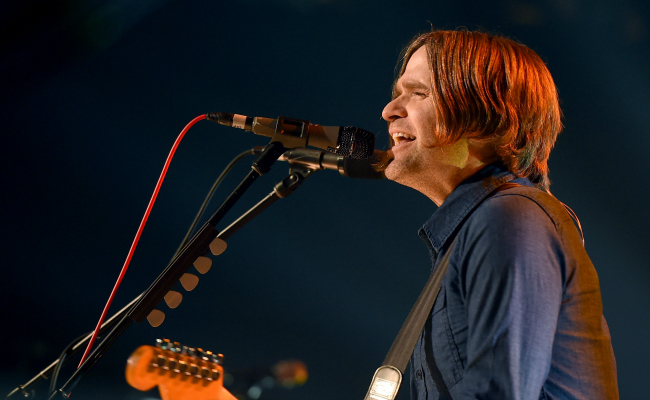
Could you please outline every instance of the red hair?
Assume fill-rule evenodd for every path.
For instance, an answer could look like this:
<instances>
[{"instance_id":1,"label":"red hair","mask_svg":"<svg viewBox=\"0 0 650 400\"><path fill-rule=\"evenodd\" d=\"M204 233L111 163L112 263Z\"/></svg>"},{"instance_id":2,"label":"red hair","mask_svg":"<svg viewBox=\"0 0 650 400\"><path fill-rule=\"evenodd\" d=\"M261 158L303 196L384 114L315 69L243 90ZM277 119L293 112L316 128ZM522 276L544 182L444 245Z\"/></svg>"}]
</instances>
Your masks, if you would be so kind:
<instances>
[{"instance_id":1,"label":"red hair","mask_svg":"<svg viewBox=\"0 0 650 400\"><path fill-rule=\"evenodd\" d=\"M434 31L415 37L404 51L398 78L402 75L411 56L421 47L426 47L431 74L432 95L436 106L436 138L439 145L451 144L462 137L487 140L493 143L498 155L509 170L521 177L527 177L537 186L548 190L549 183L547 161L557 136L562 129L561 116L556 87L550 73L545 64L533 50L512 40L480 32L458 31Z\"/></svg>"}]
</instances>

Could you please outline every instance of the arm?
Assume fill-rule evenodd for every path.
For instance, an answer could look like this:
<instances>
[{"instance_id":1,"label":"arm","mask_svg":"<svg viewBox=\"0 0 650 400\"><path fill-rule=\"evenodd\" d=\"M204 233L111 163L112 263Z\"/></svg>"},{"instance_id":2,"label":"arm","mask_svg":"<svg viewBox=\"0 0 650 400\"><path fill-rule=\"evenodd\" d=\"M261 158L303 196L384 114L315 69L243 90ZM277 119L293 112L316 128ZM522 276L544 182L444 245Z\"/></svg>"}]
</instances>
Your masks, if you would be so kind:
<instances>
[{"instance_id":1,"label":"arm","mask_svg":"<svg viewBox=\"0 0 650 400\"><path fill-rule=\"evenodd\" d=\"M552 221L536 203L522 196L508 195L487 199L467 221L467 229L462 230L461 262L459 266L460 286L468 318L467 360L460 389L465 399L537 399L549 371L557 319L562 299L564 258L559 236Z\"/></svg>"}]
</instances>

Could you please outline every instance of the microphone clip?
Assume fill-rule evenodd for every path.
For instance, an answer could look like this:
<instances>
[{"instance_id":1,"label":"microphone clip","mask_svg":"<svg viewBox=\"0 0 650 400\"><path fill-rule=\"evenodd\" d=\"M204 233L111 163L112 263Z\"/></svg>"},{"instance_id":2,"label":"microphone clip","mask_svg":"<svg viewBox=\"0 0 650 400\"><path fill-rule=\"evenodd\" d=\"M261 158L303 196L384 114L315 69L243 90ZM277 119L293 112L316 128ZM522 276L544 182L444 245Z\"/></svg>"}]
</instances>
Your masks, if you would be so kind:
<instances>
[{"instance_id":1,"label":"microphone clip","mask_svg":"<svg viewBox=\"0 0 650 400\"><path fill-rule=\"evenodd\" d=\"M310 121L299 119L285 117L279 116L277 120L274 132L272 137L272 141L277 141L283 144L287 148L306 148L309 137L309 131Z\"/></svg>"}]
</instances>

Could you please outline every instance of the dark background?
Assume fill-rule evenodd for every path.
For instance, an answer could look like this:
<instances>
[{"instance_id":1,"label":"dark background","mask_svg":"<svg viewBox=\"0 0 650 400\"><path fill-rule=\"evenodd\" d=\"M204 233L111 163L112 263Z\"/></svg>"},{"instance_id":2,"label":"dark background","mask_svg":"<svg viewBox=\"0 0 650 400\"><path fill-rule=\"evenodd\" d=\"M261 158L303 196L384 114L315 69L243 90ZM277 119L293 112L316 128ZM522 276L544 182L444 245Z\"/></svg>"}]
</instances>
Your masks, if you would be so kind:
<instances>
[{"instance_id":1,"label":"dark background","mask_svg":"<svg viewBox=\"0 0 650 400\"><path fill-rule=\"evenodd\" d=\"M536 50L548 64L559 88L566 124L550 160L553 193L577 211L585 230L586 245L600 276L603 299L617 360L621 399L646 398L650 356L648 306L648 186L647 159L650 148L650 26L648 1L633 0L462 1L452 2L309 0L171 1L26 1L3 2L0 8L0 77L2 253L0 395L8 392L46 367L72 339L94 327L121 268L167 154L180 130L196 115L222 110L254 116L304 118L323 125L355 125L377 133L379 149L387 146L386 127L379 114L388 99L400 50L414 34L434 28L479 28L519 40ZM282 359L303 359L311 374L306 386L265 392L261 399L359 399L364 396L375 368L379 366L429 272L428 253L415 233L436 207L421 194L387 181L356 181L326 170L315 174L293 195L275 205L229 240L229 247L176 311L165 308L167 319L158 329L134 323L77 387L74 399L140 399L149 396L129 387L122 376L126 359L134 349L161 336L224 353L226 370L268 366ZM111 313L143 291L167 264L213 181L230 159L245 149L266 144L268 139L203 121L189 131L179 148ZM226 220L231 220L267 194L289 169L279 162L271 173L260 179ZM210 214L249 169L250 158L233 170L211 203ZM73 362L62 371L62 380L70 376ZM403 384L400 399L408 399L408 386ZM48 382L36 388L43 395Z\"/></svg>"}]
</instances>

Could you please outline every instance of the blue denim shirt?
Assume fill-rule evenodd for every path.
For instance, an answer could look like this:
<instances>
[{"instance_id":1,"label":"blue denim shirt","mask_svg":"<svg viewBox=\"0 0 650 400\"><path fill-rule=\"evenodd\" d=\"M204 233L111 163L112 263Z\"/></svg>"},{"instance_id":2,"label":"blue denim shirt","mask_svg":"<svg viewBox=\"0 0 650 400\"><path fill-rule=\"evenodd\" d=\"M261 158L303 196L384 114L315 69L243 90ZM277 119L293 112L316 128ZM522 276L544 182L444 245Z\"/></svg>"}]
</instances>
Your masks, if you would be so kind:
<instances>
[{"instance_id":1,"label":"blue denim shirt","mask_svg":"<svg viewBox=\"0 0 650 400\"><path fill-rule=\"evenodd\" d=\"M411 358L411 395L413 400L462 399L618 399L616 368L609 332L602 314L602 304L597 274L585 251L573 222L563 206L552 196L536 188L526 179L518 178L498 164L486 167L456 188L418 232L430 250L433 268L440 254L445 252L456 238L450 254L449 269L442 282L441 289ZM508 180L523 186L494 191Z\"/></svg>"}]
</instances>

